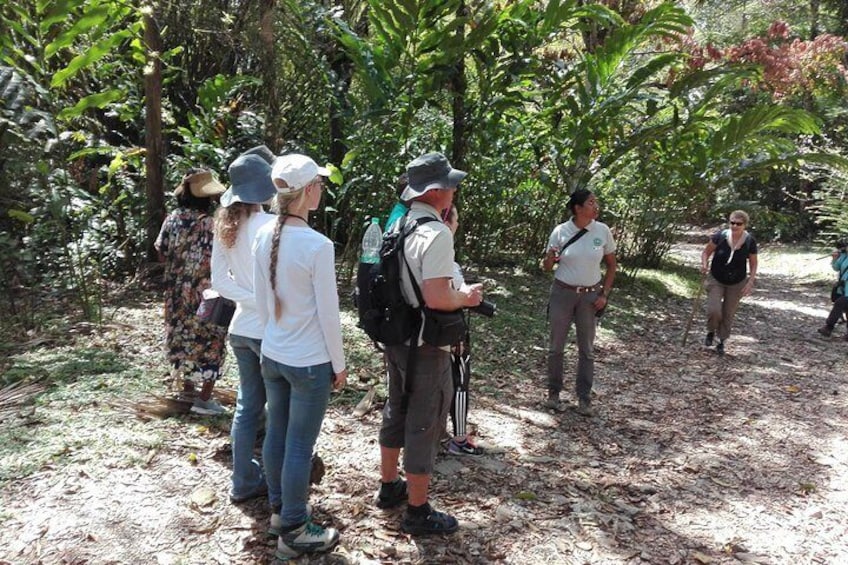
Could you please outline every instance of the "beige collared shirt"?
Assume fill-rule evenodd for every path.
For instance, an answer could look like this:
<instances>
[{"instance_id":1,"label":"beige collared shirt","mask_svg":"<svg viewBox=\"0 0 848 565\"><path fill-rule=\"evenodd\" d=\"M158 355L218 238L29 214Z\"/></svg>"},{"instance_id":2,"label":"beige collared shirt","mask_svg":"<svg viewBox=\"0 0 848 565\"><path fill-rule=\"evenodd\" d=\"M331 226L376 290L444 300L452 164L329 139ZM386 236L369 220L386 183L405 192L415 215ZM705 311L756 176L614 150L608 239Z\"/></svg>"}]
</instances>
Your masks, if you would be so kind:
<instances>
[{"instance_id":1,"label":"beige collared shirt","mask_svg":"<svg viewBox=\"0 0 848 565\"><path fill-rule=\"evenodd\" d=\"M420 289L423 285L424 280L440 278L452 279L454 274L454 257L453 236L450 230L441 220L439 213L431 205L421 202L413 202L410 207L409 214L409 219L417 219L425 217L434 218L438 221L422 224L405 240L404 253L409 269L405 265L401 264L401 278L404 295L410 305L419 306L409 275L410 269Z\"/></svg>"}]
</instances>

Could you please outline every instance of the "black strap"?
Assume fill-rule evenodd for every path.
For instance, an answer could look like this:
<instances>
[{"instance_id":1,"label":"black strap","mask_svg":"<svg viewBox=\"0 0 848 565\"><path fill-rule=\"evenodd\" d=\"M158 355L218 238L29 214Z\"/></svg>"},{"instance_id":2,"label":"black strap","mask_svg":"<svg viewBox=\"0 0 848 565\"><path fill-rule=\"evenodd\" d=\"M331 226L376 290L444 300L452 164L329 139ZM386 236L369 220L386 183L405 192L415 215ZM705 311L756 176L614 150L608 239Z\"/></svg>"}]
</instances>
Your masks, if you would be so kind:
<instances>
[{"instance_id":1,"label":"black strap","mask_svg":"<svg viewBox=\"0 0 848 565\"><path fill-rule=\"evenodd\" d=\"M405 239L410 235L421 225L434 221L441 221L437 218L429 217L408 220L409 210L398 222L398 228L400 232L398 252L406 266L418 303L419 317L419 322L410 340L403 386L403 396L401 400L401 408L404 412L407 408L410 394L408 384L413 375L417 355L419 335L422 322L420 313L424 303L422 294L405 256Z\"/></svg>"},{"instance_id":2,"label":"black strap","mask_svg":"<svg viewBox=\"0 0 848 565\"><path fill-rule=\"evenodd\" d=\"M584 234L588 232L587 228L583 228L569 239L560 250L559 255L561 256L567 248L581 238Z\"/></svg>"},{"instance_id":3,"label":"black strap","mask_svg":"<svg viewBox=\"0 0 848 565\"><path fill-rule=\"evenodd\" d=\"M578 240L589 231L585 228L582 228L566 242L560 250L559 255L561 259L562 255L567 248ZM549 322L550 306L550 299L546 306L546 322Z\"/></svg>"}]
</instances>

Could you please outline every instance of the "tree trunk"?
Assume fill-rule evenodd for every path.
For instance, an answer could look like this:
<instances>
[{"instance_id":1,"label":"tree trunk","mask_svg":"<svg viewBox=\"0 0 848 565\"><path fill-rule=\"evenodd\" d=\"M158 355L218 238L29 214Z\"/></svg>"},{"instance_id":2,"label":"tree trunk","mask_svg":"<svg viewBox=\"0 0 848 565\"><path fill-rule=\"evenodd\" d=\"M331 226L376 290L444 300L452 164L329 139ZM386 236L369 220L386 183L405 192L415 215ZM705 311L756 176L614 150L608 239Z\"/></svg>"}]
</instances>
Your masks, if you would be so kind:
<instances>
[{"instance_id":1,"label":"tree trunk","mask_svg":"<svg viewBox=\"0 0 848 565\"><path fill-rule=\"evenodd\" d=\"M259 7L260 38L262 47L260 67L266 98L267 113L264 136L273 151L278 151L285 141L281 134L281 121L279 101L280 99L277 93L277 73L274 22L276 0L261 0Z\"/></svg>"},{"instance_id":2,"label":"tree trunk","mask_svg":"<svg viewBox=\"0 0 848 565\"><path fill-rule=\"evenodd\" d=\"M156 262L159 257L154 245L165 215L163 179L163 147L161 117L161 97L162 93L161 62L162 41L158 25L153 14L144 15L144 29L147 57L147 66L144 78L146 116L145 123L146 157L145 161L147 208L146 237L146 254L148 262Z\"/></svg>"},{"instance_id":3,"label":"tree trunk","mask_svg":"<svg viewBox=\"0 0 848 565\"><path fill-rule=\"evenodd\" d=\"M465 74L465 64L464 57L461 53L455 63L450 79L452 102L453 124L452 133L453 143L452 148L451 165L459 169L465 169L466 165L465 161L468 148L468 132L466 104L467 80ZM461 2L457 12L457 17L463 17L466 13L465 2ZM464 38L464 29L460 26L456 31L460 43Z\"/></svg>"},{"instance_id":4,"label":"tree trunk","mask_svg":"<svg viewBox=\"0 0 848 565\"><path fill-rule=\"evenodd\" d=\"M810 36L809 38L812 42L819 34L820 3L820 0L810 0Z\"/></svg>"}]
</instances>

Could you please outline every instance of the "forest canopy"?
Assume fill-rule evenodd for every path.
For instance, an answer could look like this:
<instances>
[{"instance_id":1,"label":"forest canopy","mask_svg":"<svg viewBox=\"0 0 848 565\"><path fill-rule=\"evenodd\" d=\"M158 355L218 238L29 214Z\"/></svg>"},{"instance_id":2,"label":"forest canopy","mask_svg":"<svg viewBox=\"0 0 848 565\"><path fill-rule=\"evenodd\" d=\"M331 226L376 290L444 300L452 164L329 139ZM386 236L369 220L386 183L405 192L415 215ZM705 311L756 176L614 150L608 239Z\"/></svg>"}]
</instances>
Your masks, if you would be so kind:
<instances>
[{"instance_id":1,"label":"forest canopy","mask_svg":"<svg viewBox=\"0 0 848 565\"><path fill-rule=\"evenodd\" d=\"M20 1L0 6L0 92L0 259L5 296L0 305L4 317L26 329L36 324L36 305L46 296L70 300L95 321L106 289L136 276L151 277L152 243L178 181L190 166L209 166L226 183L228 164L244 149L263 143L279 154L296 149L332 166L336 174L313 223L337 243L337 257L351 262L368 216L384 216L395 200L395 182L407 162L422 152L441 151L469 175L458 197L463 219L459 242L464 259L480 264L526 265L534 261L553 225L565 219L564 203L573 190L590 187L603 201L603 218L614 230L626 268L660 265L680 225L713 221L735 208L748 209L760 240L830 240L848 232L846 193L846 78L848 7L838 0L657 3L634 0L509 1L427 0L123 2L110 0Z\"/></svg>"}]
</instances>

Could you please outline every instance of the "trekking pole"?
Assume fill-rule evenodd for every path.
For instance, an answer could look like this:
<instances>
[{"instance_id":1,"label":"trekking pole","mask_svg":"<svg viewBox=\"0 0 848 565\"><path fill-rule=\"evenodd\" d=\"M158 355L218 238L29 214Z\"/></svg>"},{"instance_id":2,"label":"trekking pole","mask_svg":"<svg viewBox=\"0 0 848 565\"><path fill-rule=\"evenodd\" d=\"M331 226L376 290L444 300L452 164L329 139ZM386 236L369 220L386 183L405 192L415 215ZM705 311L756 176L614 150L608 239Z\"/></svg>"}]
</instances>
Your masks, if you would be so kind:
<instances>
[{"instance_id":1,"label":"trekking pole","mask_svg":"<svg viewBox=\"0 0 848 565\"><path fill-rule=\"evenodd\" d=\"M699 306L700 299L705 287L706 275L703 275L693 301L693 308L685 329L682 340L682 346L685 347L692 324Z\"/></svg>"}]
</instances>

